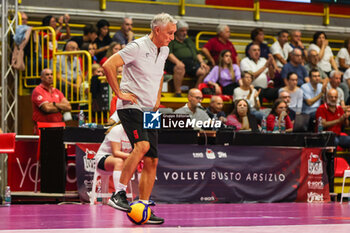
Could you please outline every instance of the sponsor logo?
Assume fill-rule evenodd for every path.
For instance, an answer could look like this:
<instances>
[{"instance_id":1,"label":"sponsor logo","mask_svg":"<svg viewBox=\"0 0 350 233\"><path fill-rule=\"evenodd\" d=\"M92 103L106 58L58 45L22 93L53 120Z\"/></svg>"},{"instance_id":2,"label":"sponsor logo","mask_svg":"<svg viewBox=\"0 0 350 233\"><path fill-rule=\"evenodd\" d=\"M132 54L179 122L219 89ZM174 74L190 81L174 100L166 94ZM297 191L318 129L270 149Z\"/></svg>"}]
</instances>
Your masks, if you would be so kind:
<instances>
[{"instance_id":1,"label":"sponsor logo","mask_svg":"<svg viewBox=\"0 0 350 233\"><path fill-rule=\"evenodd\" d=\"M199 152L193 152L192 154L194 159L195 158L204 158L204 153L201 152L197 153Z\"/></svg>"},{"instance_id":2,"label":"sponsor logo","mask_svg":"<svg viewBox=\"0 0 350 233\"><path fill-rule=\"evenodd\" d=\"M320 161L319 155L311 153L309 157L308 164L308 173L312 175L318 175L323 174L323 165L321 159Z\"/></svg>"},{"instance_id":3,"label":"sponsor logo","mask_svg":"<svg viewBox=\"0 0 350 233\"><path fill-rule=\"evenodd\" d=\"M308 189L318 189L323 190L324 186L324 184L321 180L319 181L309 181L307 182L308 186Z\"/></svg>"},{"instance_id":4,"label":"sponsor logo","mask_svg":"<svg viewBox=\"0 0 350 233\"><path fill-rule=\"evenodd\" d=\"M222 123L223 122L215 120L209 119L204 121L193 119L190 118L189 115L185 114L163 114L162 117L162 128L169 129L181 129L202 128L220 128Z\"/></svg>"},{"instance_id":5,"label":"sponsor logo","mask_svg":"<svg viewBox=\"0 0 350 233\"><path fill-rule=\"evenodd\" d=\"M160 129L161 125L161 119L160 121L161 112L160 114L158 110L157 112L144 112L143 115L143 128L146 129Z\"/></svg>"},{"instance_id":6,"label":"sponsor logo","mask_svg":"<svg viewBox=\"0 0 350 233\"><path fill-rule=\"evenodd\" d=\"M84 167L85 171L90 172L94 172L95 170L95 158L94 158L96 154L96 152L92 150L87 149L86 149L84 157L83 155Z\"/></svg>"},{"instance_id":7,"label":"sponsor logo","mask_svg":"<svg viewBox=\"0 0 350 233\"><path fill-rule=\"evenodd\" d=\"M324 201L323 194L321 194L313 192L309 192L308 194L307 192L307 202L309 203L318 202L322 202Z\"/></svg>"},{"instance_id":8,"label":"sponsor logo","mask_svg":"<svg viewBox=\"0 0 350 233\"><path fill-rule=\"evenodd\" d=\"M213 202L211 203L216 202L218 201L216 196L214 192L213 191L211 196L204 197L200 197L200 201L203 202Z\"/></svg>"},{"instance_id":9,"label":"sponsor logo","mask_svg":"<svg viewBox=\"0 0 350 233\"><path fill-rule=\"evenodd\" d=\"M139 137L137 130L134 130L133 132L135 140L136 139L140 138Z\"/></svg>"},{"instance_id":10,"label":"sponsor logo","mask_svg":"<svg viewBox=\"0 0 350 233\"><path fill-rule=\"evenodd\" d=\"M42 100L43 98L40 94L37 98L38 101Z\"/></svg>"},{"instance_id":11,"label":"sponsor logo","mask_svg":"<svg viewBox=\"0 0 350 233\"><path fill-rule=\"evenodd\" d=\"M228 153L224 152L219 151L218 153L217 151L218 157L219 158L227 158L227 154Z\"/></svg>"},{"instance_id":12,"label":"sponsor logo","mask_svg":"<svg viewBox=\"0 0 350 233\"><path fill-rule=\"evenodd\" d=\"M214 151L212 151L212 150L207 148L206 151L206 157L209 159L215 159L216 158L215 155Z\"/></svg>"}]
</instances>

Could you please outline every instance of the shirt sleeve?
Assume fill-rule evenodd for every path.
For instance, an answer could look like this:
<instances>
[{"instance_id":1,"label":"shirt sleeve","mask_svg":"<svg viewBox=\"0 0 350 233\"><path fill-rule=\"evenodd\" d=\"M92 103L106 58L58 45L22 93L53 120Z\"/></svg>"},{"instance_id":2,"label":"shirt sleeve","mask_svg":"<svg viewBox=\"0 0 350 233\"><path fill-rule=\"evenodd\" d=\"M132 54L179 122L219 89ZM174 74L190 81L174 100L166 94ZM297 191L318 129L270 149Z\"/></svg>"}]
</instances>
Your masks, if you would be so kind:
<instances>
[{"instance_id":1,"label":"shirt sleeve","mask_svg":"<svg viewBox=\"0 0 350 233\"><path fill-rule=\"evenodd\" d=\"M277 46L279 45L275 43L277 42L278 44L278 41L277 41L271 45L270 50L273 55L278 54L280 54L280 52Z\"/></svg>"},{"instance_id":2,"label":"shirt sleeve","mask_svg":"<svg viewBox=\"0 0 350 233\"><path fill-rule=\"evenodd\" d=\"M239 66L237 64L233 64L233 68L235 75L236 82L241 79L241 72Z\"/></svg>"},{"instance_id":3,"label":"shirt sleeve","mask_svg":"<svg viewBox=\"0 0 350 233\"><path fill-rule=\"evenodd\" d=\"M322 104L321 106L317 108L316 114L315 118L316 116L316 121L318 121L318 118L321 117L321 118L326 120L326 112L324 111L325 107L324 109Z\"/></svg>"},{"instance_id":4,"label":"shirt sleeve","mask_svg":"<svg viewBox=\"0 0 350 233\"><path fill-rule=\"evenodd\" d=\"M346 57L346 50L347 49L344 48L340 49L340 50L337 55L338 59L339 58L345 59Z\"/></svg>"},{"instance_id":5,"label":"shirt sleeve","mask_svg":"<svg viewBox=\"0 0 350 233\"><path fill-rule=\"evenodd\" d=\"M250 67L249 64L249 60L246 60L250 58L244 58L241 62L241 70L242 72L247 71L251 71L253 72Z\"/></svg>"},{"instance_id":6,"label":"shirt sleeve","mask_svg":"<svg viewBox=\"0 0 350 233\"><path fill-rule=\"evenodd\" d=\"M209 40L203 47L209 50L210 52L212 49L212 43L213 45L212 40L213 38Z\"/></svg>"},{"instance_id":7,"label":"shirt sleeve","mask_svg":"<svg viewBox=\"0 0 350 233\"><path fill-rule=\"evenodd\" d=\"M282 67L281 76L282 79L286 79L287 78L288 70L287 65L288 63Z\"/></svg>"},{"instance_id":8,"label":"shirt sleeve","mask_svg":"<svg viewBox=\"0 0 350 233\"><path fill-rule=\"evenodd\" d=\"M286 129L291 129L292 128L293 130L293 124L289 116L288 115L285 117Z\"/></svg>"},{"instance_id":9,"label":"shirt sleeve","mask_svg":"<svg viewBox=\"0 0 350 233\"><path fill-rule=\"evenodd\" d=\"M231 126L235 126L237 131L241 129L242 125L237 119L234 115L230 114L227 118L227 120L226 125Z\"/></svg>"},{"instance_id":10,"label":"shirt sleeve","mask_svg":"<svg viewBox=\"0 0 350 233\"><path fill-rule=\"evenodd\" d=\"M208 83L210 81L215 83L219 80L218 79L219 74L218 76L219 67L217 66L215 66L206 77L203 82L206 83Z\"/></svg>"},{"instance_id":11,"label":"shirt sleeve","mask_svg":"<svg viewBox=\"0 0 350 233\"><path fill-rule=\"evenodd\" d=\"M32 101L36 106L40 108L42 104L47 103L48 103L50 102L46 99L44 97L38 90L37 88L35 89L34 90L32 94Z\"/></svg>"},{"instance_id":12,"label":"shirt sleeve","mask_svg":"<svg viewBox=\"0 0 350 233\"><path fill-rule=\"evenodd\" d=\"M273 114L269 114L266 120L267 126L267 131L273 131L274 127L274 123L275 117Z\"/></svg>"},{"instance_id":13,"label":"shirt sleeve","mask_svg":"<svg viewBox=\"0 0 350 233\"><path fill-rule=\"evenodd\" d=\"M127 64L133 62L138 56L139 51L140 49L138 44L134 41L128 43L123 49L118 52L121 57L123 60L125 64Z\"/></svg>"},{"instance_id":14,"label":"shirt sleeve","mask_svg":"<svg viewBox=\"0 0 350 233\"><path fill-rule=\"evenodd\" d=\"M303 91L300 87L298 90L297 101L297 103L296 108L299 109L297 110L301 112L303 103Z\"/></svg>"}]
</instances>

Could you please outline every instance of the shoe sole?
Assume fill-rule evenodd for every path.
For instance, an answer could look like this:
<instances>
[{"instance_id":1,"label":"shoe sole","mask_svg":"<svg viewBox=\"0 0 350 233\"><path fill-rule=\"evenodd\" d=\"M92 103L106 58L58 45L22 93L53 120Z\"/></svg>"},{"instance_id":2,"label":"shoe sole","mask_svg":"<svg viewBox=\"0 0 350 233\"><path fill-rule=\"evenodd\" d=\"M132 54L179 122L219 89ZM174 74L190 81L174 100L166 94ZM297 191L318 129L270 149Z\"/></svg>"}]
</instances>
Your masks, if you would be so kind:
<instances>
[{"instance_id":1,"label":"shoe sole","mask_svg":"<svg viewBox=\"0 0 350 233\"><path fill-rule=\"evenodd\" d=\"M155 226L155 224L159 225L164 223L164 219L163 221L157 221L149 220L144 224L154 224Z\"/></svg>"},{"instance_id":2,"label":"shoe sole","mask_svg":"<svg viewBox=\"0 0 350 233\"><path fill-rule=\"evenodd\" d=\"M131 212L131 208L129 209L116 205L113 201L109 200L108 203L108 205L118 210L120 210L128 213Z\"/></svg>"}]
</instances>

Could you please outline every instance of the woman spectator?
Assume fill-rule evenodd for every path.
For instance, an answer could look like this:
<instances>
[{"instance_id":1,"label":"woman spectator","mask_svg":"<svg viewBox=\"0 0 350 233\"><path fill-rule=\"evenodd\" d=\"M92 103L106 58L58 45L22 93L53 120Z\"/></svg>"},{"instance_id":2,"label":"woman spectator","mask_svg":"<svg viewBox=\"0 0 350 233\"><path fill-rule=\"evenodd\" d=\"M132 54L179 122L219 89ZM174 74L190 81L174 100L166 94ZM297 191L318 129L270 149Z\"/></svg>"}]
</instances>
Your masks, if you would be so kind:
<instances>
[{"instance_id":1,"label":"woman spectator","mask_svg":"<svg viewBox=\"0 0 350 233\"><path fill-rule=\"evenodd\" d=\"M236 100L234 105L234 109L231 114L227 117L227 120L226 125L229 126L235 126L237 131L243 130L247 130L255 132L258 132L258 128L257 123L255 117L250 114L250 110L249 109L247 100L243 99L238 99L240 100Z\"/></svg>"},{"instance_id":2,"label":"woman spectator","mask_svg":"<svg viewBox=\"0 0 350 233\"><path fill-rule=\"evenodd\" d=\"M342 48L341 48L336 57L336 62L338 66L341 71L346 71L349 67L350 69L350 39L346 39L344 43L344 47Z\"/></svg>"},{"instance_id":3,"label":"woman spectator","mask_svg":"<svg viewBox=\"0 0 350 233\"><path fill-rule=\"evenodd\" d=\"M106 52L109 47L109 46L112 41L112 40L109 34L109 27L110 25L108 21L103 19L102 19L97 22L98 34L98 36L95 41L95 42L97 45L97 49L95 52L97 59L98 63L106 54Z\"/></svg>"},{"instance_id":4,"label":"woman spectator","mask_svg":"<svg viewBox=\"0 0 350 233\"><path fill-rule=\"evenodd\" d=\"M114 54L120 51L122 48L121 44L117 42L112 42L109 46L108 50L107 48L106 56L102 58L100 62L98 63L102 66L106 60Z\"/></svg>"},{"instance_id":5,"label":"woman spectator","mask_svg":"<svg viewBox=\"0 0 350 233\"><path fill-rule=\"evenodd\" d=\"M288 115L287 110L288 109L287 104L284 100L280 99L278 99L275 101L270 113L267 118L267 131L273 131L274 129L276 116L278 120L278 127L280 130L281 126L281 122L283 118L285 122L286 133L287 132L292 132L293 128L293 125L291 120Z\"/></svg>"},{"instance_id":6,"label":"woman spectator","mask_svg":"<svg viewBox=\"0 0 350 233\"><path fill-rule=\"evenodd\" d=\"M326 36L325 32L319 31L313 35L313 40L309 47L309 51L313 50L317 51L319 58L319 60L318 67L329 75L333 67L334 70L338 70L338 68L335 61L333 57L333 53L329 45L328 44L327 36Z\"/></svg>"},{"instance_id":7,"label":"woman spectator","mask_svg":"<svg viewBox=\"0 0 350 233\"><path fill-rule=\"evenodd\" d=\"M51 15L49 15L43 18L42 22L42 26L50 26L55 30L56 34L56 42L58 41L65 40L70 38L70 29L69 24L70 16L67 14L63 15L65 16L60 16L58 21L59 25L57 28L57 23L56 18ZM41 33L44 38L44 48L43 46L44 54L44 58L47 59L52 59L53 49L52 39L50 37L49 42L48 46L47 43L47 36L51 37L51 35L46 33L45 31ZM63 27L63 23L65 23L66 27L66 33L64 34L60 31ZM57 48L57 42L56 44L56 50Z\"/></svg>"},{"instance_id":8,"label":"woman spectator","mask_svg":"<svg viewBox=\"0 0 350 233\"><path fill-rule=\"evenodd\" d=\"M97 62L97 58L95 54L97 49L97 47L96 43L84 43L80 49L81 50L85 50L89 52L91 56L91 62L92 64L96 64Z\"/></svg>"},{"instance_id":9,"label":"woman spectator","mask_svg":"<svg viewBox=\"0 0 350 233\"><path fill-rule=\"evenodd\" d=\"M224 50L220 52L219 61L219 65L215 66L206 77L203 82L215 87L215 94L218 95L223 94L228 95L232 95L234 88L238 87L240 82L241 74L240 69L238 65L232 63L231 52L228 50ZM220 90L222 86L222 91Z\"/></svg>"},{"instance_id":10,"label":"woman spectator","mask_svg":"<svg viewBox=\"0 0 350 233\"><path fill-rule=\"evenodd\" d=\"M297 86L298 78L297 74L293 72L291 72L287 74L287 79L286 86L279 89L279 93L283 91L283 90L288 92L290 95L290 99L289 108L290 108L298 114L301 113L303 101L303 93L302 89Z\"/></svg>"}]
</instances>

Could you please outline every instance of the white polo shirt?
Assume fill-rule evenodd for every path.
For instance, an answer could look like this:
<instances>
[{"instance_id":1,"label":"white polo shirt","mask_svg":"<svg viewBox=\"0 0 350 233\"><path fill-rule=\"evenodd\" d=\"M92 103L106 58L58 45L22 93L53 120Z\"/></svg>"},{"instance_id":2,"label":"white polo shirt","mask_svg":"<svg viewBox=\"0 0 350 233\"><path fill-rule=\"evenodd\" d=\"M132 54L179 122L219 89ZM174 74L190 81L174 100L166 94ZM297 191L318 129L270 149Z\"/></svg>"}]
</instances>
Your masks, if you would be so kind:
<instances>
[{"instance_id":1,"label":"white polo shirt","mask_svg":"<svg viewBox=\"0 0 350 233\"><path fill-rule=\"evenodd\" d=\"M246 71L250 71L254 73L264 66L267 61L265 58L261 57L259 59L257 63L256 63L251 59L247 57L245 57L241 62L240 64L242 72ZM256 87L267 88L267 76L268 68L266 68L252 83L253 86Z\"/></svg>"},{"instance_id":2,"label":"white polo shirt","mask_svg":"<svg viewBox=\"0 0 350 233\"><path fill-rule=\"evenodd\" d=\"M118 52L125 64L123 70L122 79L120 85L121 92L130 92L134 94L138 97L138 104L132 104L128 101L124 101L120 99L117 100L117 109L135 108L144 111L152 110L156 103L161 79L163 75L164 65L169 53L169 48L166 46L161 47L158 54L158 49L154 43L151 40L148 35L128 43L125 48Z\"/></svg>"},{"instance_id":3,"label":"white polo shirt","mask_svg":"<svg viewBox=\"0 0 350 233\"><path fill-rule=\"evenodd\" d=\"M270 50L273 55L278 54L280 54L284 60L285 59L287 62L289 54L293 50L292 48L289 44L288 42L283 45L283 49L281 46L279 42L277 41L276 41L271 45ZM283 64L277 59L275 59L278 67L283 67Z\"/></svg>"}]
</instances>

